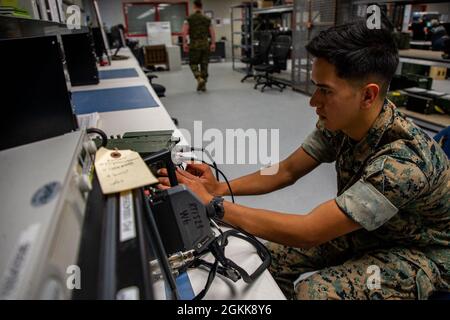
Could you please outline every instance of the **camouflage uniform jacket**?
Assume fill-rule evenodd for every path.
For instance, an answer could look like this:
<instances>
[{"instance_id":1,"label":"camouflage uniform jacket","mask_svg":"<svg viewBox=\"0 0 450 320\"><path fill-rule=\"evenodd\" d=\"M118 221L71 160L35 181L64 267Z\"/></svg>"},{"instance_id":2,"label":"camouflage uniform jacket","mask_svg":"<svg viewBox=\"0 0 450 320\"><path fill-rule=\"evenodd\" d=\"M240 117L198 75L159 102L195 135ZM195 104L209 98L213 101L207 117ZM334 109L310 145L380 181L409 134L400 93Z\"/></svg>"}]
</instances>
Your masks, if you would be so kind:
<instances>
[{"instance_id":1,"label":"camouflage uniform jacket","mask_svg":"<svg viewBox=\"0 0 450 320\"><path fill-rule=\"evenodd\" d=\"M386 101L382 110L364 139L356 143L340 131L332 132L325 129L319 120L316 128L307 138L302 146L305 151L320 162L336 162L338 185L338 194L335 200L342 211L364 228L350 234L355 251L381 247L400 247L415 248L423 252L443 269L443 274L450 277L450 175L449 160L439 145L425 133L404 117L390 101Z\"/></svg>"},{"instance_id":2,"label":"camouflage uniform jacket","mask_svg":"<svg viewBox=\"0 0 450 320\"><path fill-rule=\"evenodd\" d=\"M201 49L206 49L209 47L209 43L208 38L210 34L211 19L203 15L201 12L198 11L188 17L187 21L189 25L190 48Z\"/></svg>"}]
</instances>

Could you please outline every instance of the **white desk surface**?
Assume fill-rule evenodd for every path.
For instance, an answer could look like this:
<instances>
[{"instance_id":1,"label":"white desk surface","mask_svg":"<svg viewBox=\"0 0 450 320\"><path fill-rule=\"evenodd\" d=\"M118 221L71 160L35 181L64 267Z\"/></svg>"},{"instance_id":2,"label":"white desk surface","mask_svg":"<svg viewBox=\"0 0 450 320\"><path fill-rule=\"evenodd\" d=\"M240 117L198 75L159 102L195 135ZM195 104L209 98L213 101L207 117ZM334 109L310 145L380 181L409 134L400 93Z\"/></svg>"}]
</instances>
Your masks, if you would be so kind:
<instances>
[{"instance_id":1,"label":"white desk surface","mask_svg":"<svg viewBox=\"0 0 450 320\"><path fill-rule=\"evenodd\" d=\"M131 78L101 80L98 85L72 87L72 92L142 85L146 87L159 106L155 107L100 113L99 128L103 130L108 136L122 134L126 132L137 131L174 130L174 135L182 138L179 144L188 145L188 143L174 124L159 98L149 83L147 78L129 49L121 49L120 54L131 56L126 60L119 60L113 61L111 66L99 67L99 70L113 70L129 68L135 68L138 73L139 77ZM219 276L213 281L205 299L238 299L247 300L251 299L260 300L265 299L284 300L285 297L268 271L267 270L252 284L248 285L242 279L235 283ZM245 269L248 273L252 272L260 265L261 261L254 248L245 241L235 238L230 238L226 251L227 257ZM208 271L197 269L187 271L195 295L201 291L206 283L208 275ZM161 288L161 292L154 293L158 298L166 292Z\"/></svg>"},{"instance_id":2,"label":"white desk surface","mask_svg":"<svg viewBox=\"0 0 450 320\"><path fill-rule=\"evenodd\" d=\"M130 56L128 60L122 60L112 61L111 66L107 66L99 67L99 70L113 70L133 68L137 71L139 77L121 78L101 80L98 85L92 85L72 87L72 92L78 92L83 91L134 86L145 86L158 105L157 107L134 109L99 113L100 118L97 126L109 136L121 135L127 132L134 131L145 131L174 130L174 136L181 137L180 145L188 145L188 143L174 124L170 116L164 107L159 98L149 83L147 78L129 49L121 49L121 54Z\"/></svg>"},{"instance_id":3,"label":"white desk surface","mask_svg":"<svg viewBox=\"0 0 450 320\"><path fill-rule=\"evenodd\" d=\"M248 284L241 279L236 282L217 274L208 291L203 300L286 300L286 298L279 288L274 279L266 269L254 283ZM252 245L238 238L230 237L229 242L226 248L226 257L230 259L236 263L250 274L261 264L261 260ZM204 269L196 268L187 270L192 289L195 295L199 294L205 287L210 269L202 268ZM166 300L166 292L163 281L160 280L154 284L155 298L159 300ZM202 258L211 263L215 260L210 253Z\"/></svg>"}]
</instances>

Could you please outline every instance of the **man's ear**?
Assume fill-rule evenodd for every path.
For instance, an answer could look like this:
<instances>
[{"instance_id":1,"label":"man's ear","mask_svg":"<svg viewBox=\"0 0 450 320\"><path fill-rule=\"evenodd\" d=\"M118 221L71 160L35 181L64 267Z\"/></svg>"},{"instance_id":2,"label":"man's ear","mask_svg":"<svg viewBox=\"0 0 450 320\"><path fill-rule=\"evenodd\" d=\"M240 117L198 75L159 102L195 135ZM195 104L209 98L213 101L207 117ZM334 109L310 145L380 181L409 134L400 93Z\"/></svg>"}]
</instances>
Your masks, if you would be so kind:
<instances>
[{"instance_id":1,"label":"man's ear","mask_svg":"<svg viewBox=\"0 0 450 320\"><path fill-rule=\"evenodd\" d=\"M378 84L374 83L369 83L362 88L361 104L361 108L364 109L368 109L375 101L378 97L380 93L380 87Z\"/></svg>"}]
</instances>

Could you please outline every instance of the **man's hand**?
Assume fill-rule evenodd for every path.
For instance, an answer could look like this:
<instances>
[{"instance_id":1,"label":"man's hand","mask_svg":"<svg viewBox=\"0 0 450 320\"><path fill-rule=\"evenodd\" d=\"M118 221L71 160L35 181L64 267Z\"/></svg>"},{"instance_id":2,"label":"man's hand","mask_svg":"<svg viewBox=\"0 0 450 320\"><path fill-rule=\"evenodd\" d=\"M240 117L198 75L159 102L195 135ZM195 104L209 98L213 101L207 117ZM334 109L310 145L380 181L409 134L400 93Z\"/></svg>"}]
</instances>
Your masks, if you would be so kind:
<instances>
[{"instance_id":1,"label":"man's hand","mask_svg":"<svg viewBox=\"0 0 450 320\"><path fill-rule=\"evenodd\" d=\"M197 163L191 162L187 164L186 171L192 175L190 176L195 176L198 180L206 189L210 194L217 195L222 195L221 190L221 185L216 179L211 169L208 165L201 163ZM167 186L170 186L169 180L167 177L167 169L160 169L157 173L161 176L159 179L160 183ZM177 178L181 175L177 172Z\"/></svg>"},{"instance_id":2,"label":"man's hand","mask_svg":"<svg viewBox=\"0 0 450 320\"><path fill-rule=\"evenodd\" d=\"M177 168L176 174L178 182L187 186L190 190L196 194L205 205L209 203L212 200L213 196L208 192L206 188L201 181L201 178L194 175L184 170ZM168 178L164 177L159 179L160 183L157 187L161 189L166 189L170 188Z\"/></svg>"},{"instance_id":3,"label":"man's hand","mask_svg":"<svg viewBox=\"0 0 450 320\"><path fill-rule=\"evenodd\" d=\"M188 44L183 44L183 50L186 54L187 53L189 52L189 48Z\"/></svg>"},{"instance_id":4,"label":"man's hand","mask_svg":"<svg viewBox=\"0 0 450 320\"><path fill-rule=\"evenodd\" d=\"M216 46L215 43L211 43L210 47L210 51L213 52L216 50Z\"/></svg>"}]
</instances>

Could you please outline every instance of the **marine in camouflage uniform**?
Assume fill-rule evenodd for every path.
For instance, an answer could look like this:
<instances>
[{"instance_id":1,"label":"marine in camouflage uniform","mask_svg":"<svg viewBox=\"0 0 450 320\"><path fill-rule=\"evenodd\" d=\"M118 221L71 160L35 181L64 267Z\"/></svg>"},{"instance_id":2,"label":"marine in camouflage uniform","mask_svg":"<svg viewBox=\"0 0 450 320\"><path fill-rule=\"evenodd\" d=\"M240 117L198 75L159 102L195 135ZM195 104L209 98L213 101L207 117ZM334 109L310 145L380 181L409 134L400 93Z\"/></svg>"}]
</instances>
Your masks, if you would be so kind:
<instances>
[{"instance_id":1,"label":"marine in camouflage uniform","mask_svg":"<svg viewBox=\"0 0 450 320\"><path fill-rule=\"evenodd\" d=\"M210 34L211 19L203 15L201 11L197 11L186 19L189 26L189 36L190 40L189 49L189 63L192 71L199 84L197 90L205 91L208 77L208 67L210 51L209 40L208 38Z\"/></svg>"},{"instance_id":2,"label":"marine in camouflage uniform","mask_svg":"<svg viewBox=\"0 0 450 320\"><path fill-rule=\"evenodd\" d=\"M340 209L363 228L311 249L292 248L273 243L267 244L273 255L270 271L288 298L309 299L427 299L433 291L450 291L450 171L448 158L436 142L404 117L391 102L386 101L380 114L364 139L356 143L341 132L329 132L319 121L316 128L307 138L301 147L319 162L336 162L338 182L338 194L335 200ZM318 271L311 276L299 281L294 290L293 282L302 274L311 271ZM375 274L378 267L380 272L380 287L372 286Z\"/></svg>"}]
</instances>

